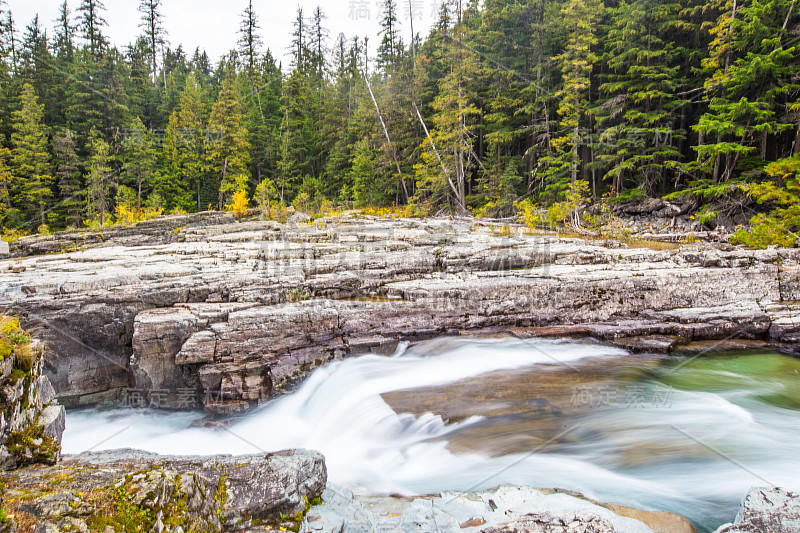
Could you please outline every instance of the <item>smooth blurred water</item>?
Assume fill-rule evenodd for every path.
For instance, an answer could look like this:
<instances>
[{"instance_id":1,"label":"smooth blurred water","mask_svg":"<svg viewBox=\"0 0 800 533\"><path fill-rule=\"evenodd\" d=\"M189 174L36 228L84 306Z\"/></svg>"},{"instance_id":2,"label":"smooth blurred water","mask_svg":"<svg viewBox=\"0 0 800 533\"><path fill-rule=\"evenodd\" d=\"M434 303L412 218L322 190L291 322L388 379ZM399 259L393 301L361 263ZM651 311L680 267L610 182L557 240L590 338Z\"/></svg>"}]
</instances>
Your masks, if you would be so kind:
<instances>
[{"instance_id":1,"label":"smooth blurred water","mask_svg":"<svg viewBox=\"0 0 800 533\"><path fill-rule=\"evenodd\" d=\"M777 485L800 491L800 360L772 352L707 355L699 358L641 356L591 342L503 339L445 339L400 352L393 357L365 356L336 362L317 370L294 392L224 426L205 427L203 413L164 413L145 410L69 411L63 444L65 453L131 447L169 454L253 453L299 447L320 450L326 457L330 480L366 494L427 494L449 489L474 490L509 483L577 490L598 500L682 514L706 531L734 518L741 498L751 486Z\"/></svg>"}]
</instances>

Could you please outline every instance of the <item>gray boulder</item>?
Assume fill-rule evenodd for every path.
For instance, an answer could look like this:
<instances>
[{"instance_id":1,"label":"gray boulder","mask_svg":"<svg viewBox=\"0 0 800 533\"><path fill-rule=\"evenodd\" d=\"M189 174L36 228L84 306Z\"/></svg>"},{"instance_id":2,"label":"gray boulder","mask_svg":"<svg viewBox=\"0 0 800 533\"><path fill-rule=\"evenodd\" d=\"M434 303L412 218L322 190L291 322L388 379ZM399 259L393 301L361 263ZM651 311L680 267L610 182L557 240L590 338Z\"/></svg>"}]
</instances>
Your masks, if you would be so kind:
<instances>
[{"instance_id":1,"label":"gray boulder","mask_svg":"<svg viewBox=\"0 0 800 533\"><path fill-rule=\"evenodd\" d=\"M297 212L293 214L288 218L288 224L296 226L301 223L305 223L311 221L312 217L305 213L301 212Z\"/></svg>"},{"instance_id":2,"label":"gray boulder","mask_svg":"<svg viewBox=\"0 0 800 533\"><path fill-rule=\"evenodd\" d=\"M800 495L788 490L777 487L773 488L752 488L746 495L742 501L742 505L734 523L721 526L715 533L797 533L800 529Z\"/></svg>"},{"instance_id":3,"label":"gray boulder","mask_svg":"<svg viewBox=\"0 0 800 533\"><path fill-rule=\"evenodd\" d=\"M651 512L619 506L611 506L590 500L579 494L506 485L492 490L466 493L460 492L446 492L438 495L412 498L392 497L384 498L355 496L349 490L330 484L324 493L322 505L312 508L306 516L300 531L306 533L358 533L387 532L416 533L422 532L525 533L565 533L569 532L598 533L693 533L694 529L688 521L672 513Z\"/></svg>"},{"instance_id":4,"label":"gray boulder","mask_svg":"<svg viewBox=\"0 0 800 533\"><path fill-rule=\"evenodd\" d=\"M60 442L66 426L65 409L62 405L50 405L41 412L38 423L44 428L44 435Z\"/></svg>"}]
</instances>

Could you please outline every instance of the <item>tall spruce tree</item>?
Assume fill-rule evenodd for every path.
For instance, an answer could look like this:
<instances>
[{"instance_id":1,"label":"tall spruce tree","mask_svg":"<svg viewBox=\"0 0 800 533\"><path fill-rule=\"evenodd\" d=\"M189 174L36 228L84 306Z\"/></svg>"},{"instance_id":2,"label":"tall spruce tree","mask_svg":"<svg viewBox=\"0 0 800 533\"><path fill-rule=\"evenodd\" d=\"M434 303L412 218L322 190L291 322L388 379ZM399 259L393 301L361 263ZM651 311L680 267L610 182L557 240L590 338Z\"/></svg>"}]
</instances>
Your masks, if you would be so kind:
<instances>
[{"instance_id":1,"label":"tall spruce tree","mask_svg":"<svg viewBox=\"0 0 800 533\"><path fill-rule=\"evenodd\" d=\"M181 196L179 205L185 209L195 208L199 211L203 209L210 199L206 198L206 204L200 196L203 191L204 146L205 132L203 126L205 110L202 98L202 91L193 72L187 79L180 97L180 106L171 113L166 133L165 144L166 165L161 179L170 181L170 190L179 190Z\"/></svg>"},{"instance_id":2,"label":"tall spruce tree","mask_svg":"<svg viewBox=\"0 0 800 533\"><path fill-rule=\"evenodd\" d=\"M52 42L52 50L51 67L47 73L49 78L48 89L45 93L47 97L45 110L47 124L56 129L65 129L67 125L67 112L69 88L72 82L74 57L75 53L75 28L71 20L71 13L65 0L59 7L59 14L54 31L54 38Z\"/></svg>"},{"instance_id":3,"label":"tall spruce tree","mask_svg":"<svg viewBox=\"0 0 800 533\"><path fill-rule=\"evenodd\" d=\"M313 12L310 25L312 42L311 45L310 70L314 73L318 83L318 90L322 91L322 85L325 80L327 41L329 37L329 32L323 23L327 17L318 5Z\"/></svg>"},{"instance_id":4,"label":"tall spruce tree","mask_svg":"<svg viewBox=\"0 0 800 533\"><path fill-rule=\"evenodd\" d=\"M312 110L315 106L315 100L309 77L303 70L295 68L284 82L281 102L282 120L279 128L280 142L280 154L277 185L282 202L294 197L299 190L300 183L305 175L311 175L317 143L317 132L315 128L315 117Z\"/></svg>"},{"instance_id":5,"label":"tall spruce tree","mask_svg":"<svg viewBox=\"0 0 800 533\"><path fill-rule=\"evenodd\" d=\"M106 10L104 3L100 0L82 0L80 5L77 9L79 16L79 27L86 42L87 42L90 55L95 59L99 58L104 49L108 44L106 39L101 30L107 23L102 13Z\"/></svg>"},{"instance_id":6,"label":"tall spruce tree","mask_svg":"<svg viewBox=\"0 0 800 533\"><path fill-rule=\"evenodd\" d=\"M128 125L123 143L121 183L133 189L136 195L136 210L142 210L143 191L147 194L147 189L151 188L154 181L157 159L157 149L151 134L145 127L140 118L136 117ZM172 191L168 191L172 194L162 194L163 197L173 198L179 196Z\"/></svg>"},{"instance_id":7,"label":"tall spruce tree","mask_svg":"<svg viewBox=\"0 0 800 533\"><path fill-rule=\"evenodd\" d=\"M562 5L561 14L564 21L567 39L564 51L553 59L558 63L562 78L562 84L556 95L560 100L558 108L560 135L552 140L553 154L544 157L541 161L551 197L579 178L582 164L581 150L585 143L584 135L590 130L589 111L591 104L591 76L594 65L598 58L594 48L597 42L596 24L602 13L603 6L599 0L568 0Z\"/></svg>"},{"instance_id":8,"label":"tall spruce tree","mask_svg":"<svg viewBox=\"0 0 800 533\"><path fill-rule=\"evenodd\" d=\"M291 65L296 69L301 69L305 67L304 61L306 60L307 44L307 34L306 24L302 7L298 7L295 19L293 22L293 26L291 46L291 54L292 58Z\"/></svg>"},{"instance_id":9,"label":"tall spruce tree","mask_svg":"<svg viewBox=\"0 0 800 533\"><path fill-rule=\"evenodd\" d=\"M89 158L86 177L87 219L102 226L109 222L109 213L111 206L111 200L115 183L112 163L111 148L97 129L92 129L89 134Z\"/></svg>"},{"instance_id":10,"label":"tall spruce tree","mask_svg":"<svg viewBox=\"0 0 800 533\"><path fill-rule=\"evenodd\" d=\"M163 23L163 15L161 11L161 6L162 0L141 0L137 9L141 14L141 20L139 27L143 29L151 61L151 65L152 81L155 88L158 82L158 58L159 52L166 44L166 40L167 32Z\"/></svg>"},{"instance_id":11,"label":"tall spruce tree","mask_svg":"<svg viewBox=\"0 0 800 533\"><path fill-rule=\"evenodd\" d=\"M206 151L205 159L207 168L218 182L218 208L222 209L237 191L246 190L249 178L250 146L247 138L248 132L244 126L240 103L236 88L235 74L231 69L223 84L219 97L212 109L208 125L208 132L212 139Z\"/></svg>"},{"instance_id":12,"label":"tall spruce tree","mask_svg":"<svg viewBox=\"0 0 800 533\"><path fill-rule=\"evenodd\" d=\"M259 63L260 50L263 43L260 33L261 28L258 22L258 18L253 7L253 2L250 0L247 6L241 15L239 34L239 53L244 61L244 69L253 87L253 90L257 90L255 83L255 79L257 74Z\"/></svg>"},{"instance_id":13,"label":"tall spruce tree","mask_svg":"<svg viewBox=\"0 0 800 533\"><path fill-rule=\"evenodd\" d=\"M676 143L683 135L676 120L676 113L684 104L676 95L678 87L678 67L674 62L677 51L674 45L663 38L677 27L677 5L659 0L635 0L608 10L613 24L608 34L604 60L608 63L608 72L599 90L607 97L595 111L602 133L597 137L599 165L609 179L615 192L621 193L625 177L631 178L633 187L637 188L654 195L680 157ZM589 159L596 159L594 149Z\"/></svg>"},{"instance_id":14,"label":"tall spruce tree","mask_svg":"<svg viewBox=\"0 0 800 533\"><path fill-rule=\"evenodd\" d=\"M53 196L53 180L49 154L47 148L47 128L42 122L44 114L43 106L39 103L32 84L25 84L21 93L19 109L13 114L14 130L11 139L13 150L12 164L16 184L12 189L14 203L21 213L29 227L39 226L42 231L47 231L47 212Z\"/></svg>"},{"instance_id":15,"label":"tall spruce tree","mask_svg":"<svg viewBox=\"0 0 800 533\"><path fill-rule=\"evenodd\" d=\"M786 39L789 23L798 20L792 0L756 0L751 3L732 9L730 15L721 15L716 28L717 38L712 44L712 53L706 65L717 68L706 84L712 99L709 109L693 128L711 142L696 147L699 169L710 175L712 186L735 178L738 166L763 168L769 159L769 140L782 132L795 130L788 111L795 102L800 85L796 77L800 71L796 58L800 47L796 39Z\"/></svg>"},{"instance_id":16,"label":"tall spruce tree","mask_svg":"<svg viewBox=\"0 0 800 533\"><path fill-rule=\"evenodd\" d=\"M55 42L56 56L64 59L67 64L72 60L75 47L74 38L75 29L71 21L71 13L66 0L59 5L59 16L57 20L55 31Z\"/></svg>"},{"instance_id":17,"label":"tall spruce tree","mask_svg":"<svg viewBox=\"0 0 800 533\"><path fill-rule=\"evenodd\" d=\"M3 56L9 63L11 73L15 74L17 73L19 54L19 39L12 12L6 8L3 14L2 24L0 25L2 40Z\"/></svg>"},{"instance_id":18,"label":"tall spruce tree","mask_svg":"<svg viewBox=\"0 0 800 533\"><path fill-rule=\"evenodd\" d=\"M430 195L449 198L448 204L460 214L466 213L467 182L470 177L471 168L478 162L473 146L474 122L480 111L475 104L475 96L467 82L473 77L477 67L477 59L469 46L464 42L466 30L465 24L458 23L454 29L447 50L446 61L450 69L439 84L439 93L433 101L433 129L423 143L422 163L416 165L418 189Z\"/></svg>"},{"instance_id":19,"label":"tall spruce tree","mask_svg":"<svg viewBox=\"0 0 800 533\"><path fill-rule=\"evenodd\" d=\"M47 72L50 66L50 56L46 34L40 23L38 14L37 14L28 26L22 40L20 55L19 75L28 83L41 90L47 88Z\"/></svg>"},{"instance_id":20,"label":"tall spruce tree","mask_svg":"<svg viewBox=\"0 0 800 533\"><path fill-rule=\"evenodd\" d=\"M15 106L19 83L19 77L14 75L16 58L14 27L12 15L5 2L0 1L0 138L7 140L10 136L12 129L11 114Z\"/></svg>"},{"instance_id":21,"label":"tall spruce tree","mask_svg":"<svg viewBox=\"0 0 800 533\"><path fill-rule=\"evenodd\" d=\"M85 193L82 181L81 165L77 153L77 147L73 133L68 129L54 135L53 144L54 176L57 181L59 194L56 212L60 218L59 222L66 227L79 227L85 214Z\"/></svg>"},{"instance_id":22,"label":"tall spruce tree","mask_svg":"<svg viewBox=\"0 0 800 533\"><path fill-rule=\"evenodd\" d=\"M377 51L377 62L380 67L387 69L395 64L401 51L399 34L400 28L397 10L397 0L383 0L382 5L382 15L380 23L381 28L380 33L381 37L381 41Z\"/></svg>"}]
</instances>

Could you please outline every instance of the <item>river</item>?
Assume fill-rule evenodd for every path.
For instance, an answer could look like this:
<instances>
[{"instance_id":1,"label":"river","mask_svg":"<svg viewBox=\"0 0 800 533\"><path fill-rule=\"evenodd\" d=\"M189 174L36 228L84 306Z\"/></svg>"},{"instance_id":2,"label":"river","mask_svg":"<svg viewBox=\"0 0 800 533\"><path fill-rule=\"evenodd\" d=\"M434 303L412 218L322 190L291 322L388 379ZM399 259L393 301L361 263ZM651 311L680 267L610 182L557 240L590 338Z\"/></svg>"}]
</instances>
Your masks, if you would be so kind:
<instances>
[{"instance_id":1,"label":"river","mask_svg":"<svg viewBox=\"0 0 800 533\"><path fill-rule=\"evenodd\" d=\"M410 348L402 346L392 358L369 355L337 361L314 371L297 390L225 425L209 425L203 412L171 413L148 410L80 410L68 412L63 444L64 453L130 447L168 454L239 454L301 447L319 450L325 455L330 479L363 494L428 494L448 489L477 490L505 483L576 490L598 500L649 509L671 511L687 517L703 532L735 518L741 498L751 486L777 485L800 491L800 359L773 352L734 352L684 356L635 355L595 342L505 338L443 338Z\"/></svg>"}]
</instances>

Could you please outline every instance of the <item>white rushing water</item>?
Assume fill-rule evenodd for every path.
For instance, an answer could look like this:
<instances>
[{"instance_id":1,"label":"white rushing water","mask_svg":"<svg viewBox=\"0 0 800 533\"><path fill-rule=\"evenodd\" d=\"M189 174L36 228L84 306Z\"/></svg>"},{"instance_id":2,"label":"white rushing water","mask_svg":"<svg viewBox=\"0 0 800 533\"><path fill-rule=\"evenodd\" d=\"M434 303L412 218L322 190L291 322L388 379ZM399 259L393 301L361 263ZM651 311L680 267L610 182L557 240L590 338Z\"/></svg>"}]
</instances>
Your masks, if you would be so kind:
<instances>
[{"instance_id":1,"label":"white rushing water","mask_svg":"<svg viewBox=\"0 0 800 533\"><path fill-rule=\"evenodd\" d=\"M447 489L472 490L510 483L577 490L601 500L680 513L707 529L734 517L738 502L750 486L778 485L800 490L800 427L797 410L774 406L761 401L765 386L778 389L786 384L751 383L752 378L738 376L752 385L702 390L672 390L663 403L581 410L563 418L556 433L528 452L505 455L480 450L455 453L448 448L448 439L464 431L475 432L496 422L476 416L449 424L430 412L420 416L394 412L381 395L389 392L450 384L496 371L562 367L579 372L583 364L614 361L627 354L622 350L589 342L501 339L444 340L425 347L425 351L401 350L393 357L367 356L338 361L317 370L293 394L277 399L225 427L202 427L203 413L166 413L144 410L70 411L63 441L64 453L131 447L167 454L241 454L300 447L319 450L325 455L330 480L366 494L427 494ZM653 391L654 382L635 385Z\"/></svg>"}]
</instances>

